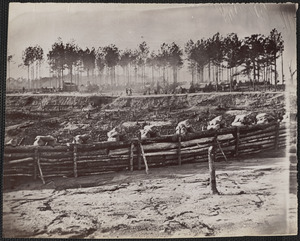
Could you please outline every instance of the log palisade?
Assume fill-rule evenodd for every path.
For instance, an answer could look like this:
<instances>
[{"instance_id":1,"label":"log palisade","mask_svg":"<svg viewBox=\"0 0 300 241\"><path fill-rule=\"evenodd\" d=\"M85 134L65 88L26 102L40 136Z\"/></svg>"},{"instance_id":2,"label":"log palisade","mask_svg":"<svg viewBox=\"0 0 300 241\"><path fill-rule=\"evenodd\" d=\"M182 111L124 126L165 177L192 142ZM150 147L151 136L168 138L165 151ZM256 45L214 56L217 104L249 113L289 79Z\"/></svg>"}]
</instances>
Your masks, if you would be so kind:
<instances>
[{"instance_id":1,"label":"log palisade","mask_svg":"<svg viewBox=\"0 0 300 241\"><path fill-rule=\"evenodd\" d=\"M287 145L288 133L284 123L270 123L270 124L235 127L231 127L218 130L212 130L193 133L186 135L168 135L145 140L138 138L134 138L125 142L108 141L89 144L73 144L58 146L21 146L13 147L9 146L5 147L3 167L4 177L19 177L23 176L35 178L39 178L43 181L50 177L73 177L115 172L123 170L140 170L149 167L172 165L180 165L186 163L208 162L208 149L213 143L215 137L218 142L215 158L218 162L239 155L249 155L261 152L285 147Z\"/></svg>"}]
</instances>

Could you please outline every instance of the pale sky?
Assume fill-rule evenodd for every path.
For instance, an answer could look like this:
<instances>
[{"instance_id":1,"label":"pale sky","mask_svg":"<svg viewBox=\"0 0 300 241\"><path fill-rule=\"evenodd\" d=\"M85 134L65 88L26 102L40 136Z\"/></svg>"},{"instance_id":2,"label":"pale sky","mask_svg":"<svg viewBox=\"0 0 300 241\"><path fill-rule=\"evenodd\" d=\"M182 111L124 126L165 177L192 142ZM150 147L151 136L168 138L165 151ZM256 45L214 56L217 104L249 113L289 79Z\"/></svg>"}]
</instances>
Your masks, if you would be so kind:
<instances>
[{"instance_id":1,"label":"pale sky","mask_svg":"<svg viewBox=\"0 0 300 241\"><path fill-rule=\"evenodd\" d=\"M22 62L22 51L29 46L39 45L44 49L44 59L53 44L60 36L65 43L73 39L81 48L106 46L112 43L117 45L118 49L136 48L141 41L146 41L150 48L150 51L158 49L163 42L170 43L174 41L183 48L185 43L190 39L196 40L213 36L217 32L224 36L232 32L237 33L240 38L254 34L261 34L268 35L274 27L283 35L285 49L284 54L284 68L285 74L288 78L288 67L292 60L292 68L296 69L296 4L290 4L159 4L129 4L75 3L10 3L9 12L8 53L14 55L13 59L15 63L11 65L11 77L27 76L26 70L18 67ZM48 76L49 71L48 64L44 62L42 76Z\"/></svg>"}]
</instances>

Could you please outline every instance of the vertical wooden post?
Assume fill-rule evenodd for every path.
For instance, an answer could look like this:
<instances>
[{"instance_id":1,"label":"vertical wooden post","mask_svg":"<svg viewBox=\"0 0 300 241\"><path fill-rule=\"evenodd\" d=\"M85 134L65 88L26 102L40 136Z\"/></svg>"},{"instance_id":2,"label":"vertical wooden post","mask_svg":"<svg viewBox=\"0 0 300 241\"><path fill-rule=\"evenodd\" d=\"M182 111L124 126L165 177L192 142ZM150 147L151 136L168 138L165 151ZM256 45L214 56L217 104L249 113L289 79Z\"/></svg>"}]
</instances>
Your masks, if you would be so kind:
<instances>
[{"instance_id":1,"label":"vertical wooden post","mask_svg":"<svg viewBox=\"0 0 300 241\"><path fill-rule=\"evenodd\" d=\"M33 169L34 173L33 176L34 174L34 180L38 179L37 178L37 167L38 153L38 147L36 147L34 151L34 161L33 165L34 171Z\"/></svg>"},{"instance_id":2,"label":"vertical wooden post","mask_svg":"<svg viewBox=\"0 0 300 241\"><path fill-rule=\"evenodd\" d=\"M140 148L144 163L145 167L146 174L148 174L148 170L149 170L146 158L143 148L141 142L139 142L139 144Z\"/></svg>"},{"instance_id":3,"label":"vertical wooden post","mask_svg":"<svg viewBox=\"0 0 300 241\"><path fill-rule=\"evenodd\" d=\"M43 184L45 184L45 183L42 171L40 163L40 155L38 151L37 153L37 164L39 171L40 177L42 181ZM38 150L38 149L39 148L35 149Z\"/></svg>"},{"instance_id":4,"label":"vertical wooden post","mask_svg":"<svg viewBox=\"0 0 300 241\"><path fill-rule=\"evenodd\" d=\"M129 165L130 171L133 171L133 155L134 143L132 140L130 148L130 156Z\"/></svg>"},{"instance_id":5,"label":"vertical wooden post","mask_svg":"<svg viewBox=\"0 0 300 241\"><path fill-rule=\"evenodd\" d=\"M240 127L237 127L236 130L236 134L235 138L236 136L235 149L235 156L239 155L238 154L239 148L239 144L240 140L239 142L240 136Z\"/></svg>"},{"instance_id":6,"label":"vertical wooden post","mask_svg":"<svg viewBox=\"0 0 300 241\"><path fill-rule=\"evenodd\" d=\"M279 139L279 128L280 124L281 123L277 122L275 128L275 134L274 149L277 150L278 149Z\"/></svg>"},{"instance_id":7,"label":"vertical wooden post","mask_svg":"<svg viewBox=\"0 0 300 241\"><path fill-rule=\"evenodd\" d=\"M73 164L74 177L78 177L77 172L77 146L78 145L74 144L73 149L73 162L74 166Z\"/></svg>"},{"instance_id":8,"label":"vertical wooden post","mask_svg":"<svg viewBox=\"0 0 300 241\"><path fill-rule=\"evenodd\" d=\"M208 149L208 160L209 164L210 180L210 189L212 194L219 194L219 193L216 186L215 166L215 162L216 148L216 139L214 139L212 146L211 145Z\"/></svg>"},{"instance_id":9,"label":"vertical wooden post","mask_svg":"<svg viewBox=\"0 0 300 241\"><path fill-rule=\"evenodd\" d=\"M178 165L181 165L182 164L181 153L181 128L179 128L178 144Z\"/></svg>"},{"instance_id":10,"label":"vertical wooden post","mask_svg":"<svg viewBox=\"0 0 300 241\"><path fill-rule=\"evenodd\" d=\"M138 138L137 153L138 166L138 170L141 170L141 151L139 143L141 142L141 134L142 133L138 132Z\"/></svg>"}]
</instances>

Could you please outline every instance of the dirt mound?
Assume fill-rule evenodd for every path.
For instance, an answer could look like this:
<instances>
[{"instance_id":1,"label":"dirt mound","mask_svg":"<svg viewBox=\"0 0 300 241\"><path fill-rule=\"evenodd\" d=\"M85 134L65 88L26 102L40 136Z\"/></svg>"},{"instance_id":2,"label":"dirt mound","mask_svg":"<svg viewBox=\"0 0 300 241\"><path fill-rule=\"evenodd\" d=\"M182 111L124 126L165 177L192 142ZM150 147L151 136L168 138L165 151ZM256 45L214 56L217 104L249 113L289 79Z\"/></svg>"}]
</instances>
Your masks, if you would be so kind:
<instances>
[{"instance_id":1,"label":"dirt mound","mask_svg":"<svg viewBox=\"0 0 300 241\"><path fill-rule=\"evenodd\" d=\"M7 106L6 113L6 127L12 126L29 121L33 121L34 125L24 128L13 130L6 134L6 142L15 139L16 143L21 143L21 145L29 145L33 144L35 136L40 135L51 135L58 139L58 143L64 143L71 142L73 137L77 135L89 134L91 137L89 142L103 141L107 140L107 132L116 126L120 125L125 122L132 122L137 124L133 127L128 129L126 138L136 137L137 132L146 124L152 122L162 122L169 121L171 124L161 127L161 135L174 134L177 123L186 119L190 119L195 131L201 131L208 121L219 115L223 115L227 126L232 122L235 114L249 112L257 113L261 111L273 114L275 106L280 109L284 107L284 95L276 93L205 93L173 95L134 96L112 97L89 95L14 95L7 96L6 101ZM56 108L64 108L59 111Z\"/></svg>"},{"instance_id":2,"label":"dirt mound","mask_svg":"<svg viewBox=\"0 0 300 241\"><path fill-rule=\"evenodd\" d=\"M67 109L71 110L75 108L82 108L91 105L95 107L100 107L113 101L115 97L104 96L86 95L57 95L51 94L53 95L8 95L6 98L6 106L7 110L13 109L18 110L23 109L30 109L31 111L36 110L49 110L51 107L51 110L58 110L58 106L62 107L66 107Z\"/></svg>"},{"instance_id":3,"label":"dirt mound","mask_svg":"<svg viewBox=\"0 0 300 241\"><path fill-rule=\"evenodd\" d=\"M163 95L141 96L132 96L130 97L126 96L118 98L109 105L109 108L116 108L147 109L158 110L171 109L182 109L200 107L210 107L223 106L228 107L243 108L248 109L254 107L262 107L276 104L283 108L284 98L284 94L272 93L259 93L256 92L252 93L201 93L185 95Z\"/></svg>"}]
</instances>

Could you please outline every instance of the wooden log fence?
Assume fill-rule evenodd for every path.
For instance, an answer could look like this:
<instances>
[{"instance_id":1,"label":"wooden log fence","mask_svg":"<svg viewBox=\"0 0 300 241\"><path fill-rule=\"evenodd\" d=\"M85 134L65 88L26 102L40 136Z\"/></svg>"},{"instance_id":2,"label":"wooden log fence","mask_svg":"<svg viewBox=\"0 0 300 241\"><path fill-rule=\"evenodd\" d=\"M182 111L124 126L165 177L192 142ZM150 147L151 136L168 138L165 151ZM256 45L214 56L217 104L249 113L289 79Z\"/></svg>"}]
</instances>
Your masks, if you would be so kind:
<instances>
[{"instance_id":1,"label":"wooden log fence","mask_svg":"<svg viewBox=\"0 0 300 241\"><path fill-rule=\"evenodd\" d=\"M77 144L71 144L63 146L19 146L15 147L7 146L4 151L3 171L4 177L30 177L34 179L40 178L45 183L45 178L56 177L76 177L96 174L107 173L123 170L137 170L146 169L147 173L149 167L172 165L181 165L185 163L208 162L208 148L216 141L215 161L225 160L238 155L248 155L257 153L267 150L273 150L285 147L288 135L285 124L276 123L270 124L240 127L239 128L233 127L223 129L216 131L205 131L197 133L193 133L186 136L180 135L173 135L163 136L146 140L141 140L140 136L129 141L125 142L101 142L83 145Z\"/></svg>"}]
</instances>

